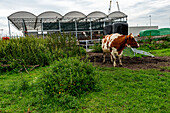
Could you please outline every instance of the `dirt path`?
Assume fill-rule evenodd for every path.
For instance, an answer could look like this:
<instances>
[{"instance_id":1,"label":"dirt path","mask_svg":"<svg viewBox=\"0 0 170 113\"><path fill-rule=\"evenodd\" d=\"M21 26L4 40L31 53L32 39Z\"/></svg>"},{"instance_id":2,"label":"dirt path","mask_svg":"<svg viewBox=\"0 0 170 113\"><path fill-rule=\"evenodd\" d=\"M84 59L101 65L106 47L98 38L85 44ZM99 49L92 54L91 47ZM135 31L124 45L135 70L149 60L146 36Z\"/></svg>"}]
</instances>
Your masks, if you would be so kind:
<instances>
[{"instance_id":1,"label":"dirt path","mask_svg":"<svg viewBox=\"0 0 170 113\"><path fill-rule=\"evenodd\" d=\"M166 69L162 69L162 67L165 67L170 66L170 58L169 56L159 57L135 57L131 58L126 56L123 56L122 59L123 67L125 68L134 69L132 70L143 69L157 69L161 71L163 71L170 72L170 70ZM103 59L102 55L104 54L101 53L88 53L90 61L94 63L95 65L99 65L105 67L113 67L111 62L110 61L110 57L108 54L106 57L106 63L104 64L102 63ZM117 65L119 68L119 64L117 61Z\"/></svg>"}]
</instances>

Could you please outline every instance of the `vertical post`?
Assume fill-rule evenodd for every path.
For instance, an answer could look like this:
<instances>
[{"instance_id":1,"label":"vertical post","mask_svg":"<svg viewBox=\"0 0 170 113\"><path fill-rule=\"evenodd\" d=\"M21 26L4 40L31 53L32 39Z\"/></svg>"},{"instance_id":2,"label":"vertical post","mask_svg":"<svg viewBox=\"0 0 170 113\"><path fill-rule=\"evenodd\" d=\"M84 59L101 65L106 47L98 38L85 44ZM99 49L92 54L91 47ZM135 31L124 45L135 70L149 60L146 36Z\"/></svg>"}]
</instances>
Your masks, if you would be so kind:
<instances>
[{"instance_id":1,"label":"vertical post","mask_svg":"<svg viewBox=\"0 0 170 113\"><path fill-rule=\"evenodd\" d=\"M170 27L170 16L169 18L169 29Z\"/></svg>"},{"instance_id":2,"label":"vertical post","mask_svg":"<svg viewBox=\"0 0 170 113\"><path fill-rule=\"evenodd\" d=\"M75 25L76 37L78 40L77 33L77 24L75 19Z\"/></svg>"},{"instance_id":3,"label":"vertical post","mask_svg":"<svg viewBox=\"0 0 170 113\"><path fill-rule=\"evenodd\" d=\"M11 39L11 32L10 25L10 21L8 20L9 34L9 35Z\"/></svg>"},{"instance_id":4,"label":"vertical post","mask_svg":"<svg viewBox=\"0 0 170 113\"><path fill-rule=\"evenodd\" d=\"M105 27L106 23L105 24L105 19L104 22L103 27Z\"/></svg>"},{"instance_id":5,"label":"vertical post","mask_svg":"<svg viewBox=\"0 0 170 113\"><path fill-rule=\"evenodd\" d=\"M149 15L150 21L150 27L151 25L151 15Z\"/></svg>"},{"instance_id":6,"label":"vertical post","mask_svg":"<svg viewBox=\"0 0 170 113\"><path fill-rule=\"evenodd\" d=\"M3 31L3 29L0 29L0 41L2 39Z\"/></svg>"},{"instance_id":7,"label":"vertical post","mask_svg":"<svg viewBox=\"0 0 170 113\"><path fill-rule=\"evenodd\" d=\"M59 20L59 30L61 33L61 25Z\"/></svg>"},{"instance_id":8,"label":"vertical post","mask_svg":"<svg viewBox=\"0 0 170 113\"><path fill-rule=\"evenodd\" d=\"M92 30L91 19L90 20L90 27L91 39L92 41Z\"/></svg>"},{"instance_id":9,"label":"vertical post","mask_svg":"<svg viewBox=\"0 0 170 113\"><path fill-rule=\"evenodd\" d=\"M86 39L86 52L87 50L87 44L88 44Z\"/></svg>"},{"instance_id":10,"label":"vertical post","mask_svg":"<svg viewBox=\"0 0 170 113\"><path fill-rule=\"evenodd\" d=\"M120 10L119 5L117 0L116 4L117 2L117 6L119 12Z\"/></svg>"},{"instance_id":11,"label":"vertical post","mask_svg":"<svg viewBox=\"0 0 170 113\"><path fill-rule=\"evenodd\" d=\"M41 30L43 38L44 40L44 36L43 27L43 19L41 17Z\"/></svg>"},{"instance_id":12,"label":"vertical post","mask_svg":"<svg viewBox=\"0 0 170 113\"><path fill-rule=\"evenodd\" d=\"M23 21L23 35L25 38L25 30L26 32L25 26L24 19L22 19Z\"/></svg>"}]
</instances>

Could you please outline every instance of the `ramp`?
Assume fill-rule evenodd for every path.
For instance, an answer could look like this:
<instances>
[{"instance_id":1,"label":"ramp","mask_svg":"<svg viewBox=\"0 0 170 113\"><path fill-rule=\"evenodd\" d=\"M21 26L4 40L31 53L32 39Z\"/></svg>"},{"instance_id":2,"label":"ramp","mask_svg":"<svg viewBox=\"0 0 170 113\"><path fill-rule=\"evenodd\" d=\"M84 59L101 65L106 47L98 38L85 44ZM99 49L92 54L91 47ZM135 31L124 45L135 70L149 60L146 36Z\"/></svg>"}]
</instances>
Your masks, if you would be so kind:
<instances>
[{"instance_id":1,"label":"ramp","mask_svg":"<svg viewBox=\"0 0 170 113\"><path fill-rule=\"evenodd\" d=\"M131 48L131 49L134 53L134 57L135 56L135 54L138 54L136 53L145 55L153 57L155 56L151 54L151 53L143 51L144 50L138 50L135 48Z\"/></svg>"}]
</instances>

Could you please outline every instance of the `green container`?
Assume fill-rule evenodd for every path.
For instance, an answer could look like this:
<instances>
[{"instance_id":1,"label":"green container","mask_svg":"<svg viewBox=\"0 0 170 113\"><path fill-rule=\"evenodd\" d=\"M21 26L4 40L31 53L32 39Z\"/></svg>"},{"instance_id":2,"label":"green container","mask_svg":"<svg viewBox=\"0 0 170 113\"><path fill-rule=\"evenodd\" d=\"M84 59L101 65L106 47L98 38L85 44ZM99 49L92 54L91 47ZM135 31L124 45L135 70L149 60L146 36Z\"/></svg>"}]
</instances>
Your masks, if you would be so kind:
<instances>
[{"instance_id":1,"label":"green container","mask_svg":"<svg viewBox=\"0 0 170 113\"><path fill-rule=\"evenodd\" d=\"M160 35L166 35L170 34L170 28L160 28L159 31L160 31Z\"/></svg>"},{"instance_id":2,"label":"green container","mask_svg":"<svg viewBox=\"0 0 170 113\"><path fill-rule=\"evenodd\" d=\"M148 36L152 35L150 36L160 36L160 31L156 29L152 29L148 30L144 30L140 31L139 35L140 33L140 37Z\"/></svg>"}]
</instances>

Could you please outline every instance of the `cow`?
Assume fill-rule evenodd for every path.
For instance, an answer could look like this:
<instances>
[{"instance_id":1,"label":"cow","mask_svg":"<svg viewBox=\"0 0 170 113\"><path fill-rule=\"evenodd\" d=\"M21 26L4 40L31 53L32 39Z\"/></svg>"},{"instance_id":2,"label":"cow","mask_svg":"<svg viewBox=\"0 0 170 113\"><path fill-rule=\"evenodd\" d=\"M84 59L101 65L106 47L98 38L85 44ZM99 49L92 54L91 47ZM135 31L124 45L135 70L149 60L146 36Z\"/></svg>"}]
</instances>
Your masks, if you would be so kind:
<instances>
[{"instance_id":1,"label":"cow","mask_svg":"<svg viewBox=\"0 0 170 113\"><path fill-rule=\"evenodd\" d=\"M127 46L134 48L138 48L139 46L139 45L134 38L134 37L131 32L129 35L123 35L116 33L115 34L107 35L103 37L102 42L103 58L103 63L105 63L105 59L106 53L110 53L111 62L113 62L113 66L116 67L116 56L118 56L120 66L122 66L121 58L123 51L123 49Z\"/></svg>"}]
</instances>

